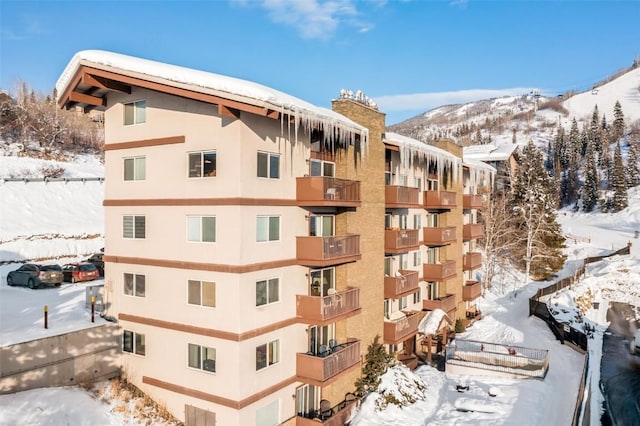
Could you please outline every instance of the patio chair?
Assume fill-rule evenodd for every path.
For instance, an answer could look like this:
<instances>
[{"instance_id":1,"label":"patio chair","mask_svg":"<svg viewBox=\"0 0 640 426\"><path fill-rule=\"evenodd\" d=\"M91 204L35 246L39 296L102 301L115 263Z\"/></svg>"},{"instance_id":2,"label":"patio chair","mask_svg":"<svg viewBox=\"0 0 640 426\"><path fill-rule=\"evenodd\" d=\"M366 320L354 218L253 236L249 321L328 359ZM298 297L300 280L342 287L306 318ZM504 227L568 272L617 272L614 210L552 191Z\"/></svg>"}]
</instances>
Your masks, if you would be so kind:
<instances>
[{"instance_id":1,"label":"patio chair","mask_svg":"<svg viewBox=\"0 0 640 426\"><path fill-rule=\"evenodd\" d=\"M335 339L330 339L329 342L329 347L333 353L335 351L338 345L338 341Z\"/></svg>"},{"instance_id":2,"label":"patio chair","mask_svg":"<svg viewBox=\"0 0 640 426\"><path fill-rule=\"evenodd\" d=\"M319 410L318 417L323 421L331 417L334 413L329 401L325 399L324 399L320 401L320 406Z\"/></svg>"},{"instance_id":3,"label":"patio chair","mask_svg":"<svg viewBox=\"0 0 640 426\"><path fill-rule=\"evenodd\" d=\"M320 357L324 357L328 355L330 352L329 348L327 345L321 344L323 345L320 345L318 350L318 354Z\"/></svg>"}]
</instances>

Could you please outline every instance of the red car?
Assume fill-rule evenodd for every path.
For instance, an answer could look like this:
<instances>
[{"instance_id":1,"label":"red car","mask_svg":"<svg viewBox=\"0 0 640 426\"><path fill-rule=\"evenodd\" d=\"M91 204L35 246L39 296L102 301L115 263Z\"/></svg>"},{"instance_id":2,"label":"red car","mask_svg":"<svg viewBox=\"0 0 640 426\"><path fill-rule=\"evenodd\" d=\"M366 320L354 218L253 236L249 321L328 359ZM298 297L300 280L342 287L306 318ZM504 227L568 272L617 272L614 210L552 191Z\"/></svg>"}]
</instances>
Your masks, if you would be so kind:
<instances>
[{"instance_id":1,"label":"red car","mask_svg":"<svg viewBox=\"0 0 640 426\"><path fill-rule=\"evenodd\" d=\"M68 264L63 267L63 271L64 281L73 283L83 281L89 281L93 280L98 279L100 275L98 270L96 266L91 263L82 262L80 263L74 263Z\"/></svg>"}]
</instances>

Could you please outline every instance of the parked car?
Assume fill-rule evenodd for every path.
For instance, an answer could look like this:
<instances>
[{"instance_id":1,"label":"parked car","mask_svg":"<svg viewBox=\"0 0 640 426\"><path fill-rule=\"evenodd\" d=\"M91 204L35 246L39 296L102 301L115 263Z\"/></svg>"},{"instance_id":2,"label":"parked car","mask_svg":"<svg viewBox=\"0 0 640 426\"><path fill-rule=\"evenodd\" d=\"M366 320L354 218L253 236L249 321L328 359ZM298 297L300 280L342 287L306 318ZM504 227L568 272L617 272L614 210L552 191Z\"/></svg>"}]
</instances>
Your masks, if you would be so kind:
<instances>
[{"instance_id":1,"label":"parked car","mask_svg":"<svg viewBox=\"0 0 640 426\"><path fill-rule=\"evenodd\" d=\"M82 281L89 281L97 279L101 276L98 269L94 264L86 262L81 262L79 263L73 263L65 265L62 269L64 277L64 281L74 283Z\"/></svg>"},{"instance_id":2,"label":"parked car","mask_svg":"<svg viewBox=\"0 0 640 426\"><path fill-rule=\"evenodd\" d=\"M100 278L104 276L104 267L103 254L102 252L100 253L96 253L91 256L84 261L90 263L94 265L95 265L98 270Z\"/></svg>"},{"instance_id":3,"label":"parked car","mask_svg":"<svg viewBox=\"0 0 640 426\"><path fill-rule=\"evenodd\" d=\"M58 265L23 264L16 270L9 272L7 276L7 283L9 286L20 285L25 285L32 289L38 288L45 284L59 286L63 280L63 275L62 268Z\"/></svg>"}]
</instances>

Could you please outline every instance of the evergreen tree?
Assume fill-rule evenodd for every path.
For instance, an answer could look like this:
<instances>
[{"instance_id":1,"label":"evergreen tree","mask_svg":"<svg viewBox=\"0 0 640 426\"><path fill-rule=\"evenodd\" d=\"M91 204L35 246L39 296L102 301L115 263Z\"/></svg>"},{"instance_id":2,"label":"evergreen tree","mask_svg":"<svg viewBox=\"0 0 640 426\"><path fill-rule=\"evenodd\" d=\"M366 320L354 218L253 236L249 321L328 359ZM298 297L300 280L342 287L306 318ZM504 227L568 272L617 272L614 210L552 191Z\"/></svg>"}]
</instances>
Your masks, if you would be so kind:
<instances>
[{"instance_id":1,"label":"evergreen tree","mask_svg":"<svg viewBox=\"0 0 640 426\"><path fill-rule=\"evenodd\" d=\"M625 125L624 120L624 116L620 102L616 101L614 108L614 119L613 124L612 137L613 141L617 141L624 135Z\"/></svg>"},{"instance_id":2,"label":"evergreen tree","mask_svg":"<svg viewBox=\"0 0 640 426\"><path fill-rule=\"evenodd\" d=\"M565 133L564 129L561 125L557 131L555 140L554 163L560 167L556 167L558 172L565 169L567 167L569 158L568 153L567 145L565 139Z\"/></svg>"},{"instance_id":3,"label":"evergreen tree","mask_svg":"<svg viewBox=\"0 0 640 426\"><path fill-rule=\"evenodd\" d=\"M581 156L583 159L586 155L587 149L587 147L589 143L589 134L587 130L587 127L586 123L583 123L583 126L581 134Z\"/></svg>"},{"instance_id":4,"label":"evergreen tree","mask_svg":"<svg viewBox=\"0 0 640 426\"><path fill-rule=\"evenodd\" d=\"M556 219L556 209L558 205L558 199L554 189L557 185L544 168L542 154L531 141L522 150L521 162L514 175L512 183L512 203L514 215L514 224L517 229L517 240L518 246L513 251L515 264L523 269L527 278L531 277L543 279L548 278L563 267L566 257L563 253L564 241L559 224Z\"/></svg>"},{"instance_id":5,"label":"evergreen tree","mask_svg":"<svg viewBox=\"0 0 640 426\"><path fill-rule=\"evenodd\" d=\"M575 118L573 118L571 127L569 135L569 140L567 150L567 166L573 161L577 161L580 156L581 148L580 132L579 131L577 122Z\"/></svg>"},{"instance_id":6,"label":"evergreen tree","mask_svg":"<svg viewBox=\"0 0 640 426\"><path fill-rule=\"evenodd\" d=\"M612 208L613 212L619 212L628 206L627 183L625 169L622 158L620 143L618 142L615 149L614 156L614 163L612 179L612 186L614 191Z\"/></svg>"},{"instance_id":7,"label":"evergreen tree","mask_svg":"<svg viewBox=\"0 0 640 426\"><path fill-rule=\"evenodd\" d=\"M585 159L583 172L584 176L584 185L581 194L583 212L591 212L595 208L598 202L599 186L598 171L596 165L594 146L590 144L588 147Z\"/></svg>"},{"instance_id":8,"label":"evergreen tree","mask_svg":"<svg viewBox=\"0 0 640 426\"><path fill-rule=\"evenodd\" d=\"M634 143L630 143L629 145L627 163L626 171L627 181L627 185L629 188L634 187L640 184L640 170L638 164L638 155L637 150Z\"/></svg>"},{"instance_id":9,"label":"evergreen tree","mask_svg":"<svg viewBox=\"0 0 640 426\"><path fill-rule=\"evenodd\" d=\"M599 158L599 156L602 151L601 130L599 119L599 114L597 105L596 105L593 112L592 117L591 123L589 131L589 140L591 144L593 144L595 151Z\"/></svg>"},{"instance_id":10,"label":"evergreen tree","mask_svg":"<svg viewBox=\"0 0 640 426\"><path fill-rule=\"evenodd\" d=\"M603 178L604 184L605 189L611 189L612 185L612 179L613 165L609 153L608 149L600 154L598 165L600 167Z\"/></svg>"},{"instance_id":11,"label":"evergreen tree","mask_svg":"<svg viewBox=\"0 0 640 426\"><path fill-rule=\"evenodd\" d=\"M379 336L376 335L373 342L368 346L367 354L365 356L365 362L362 369L362 376L355 381L356 392L360 397L369 392L377 390L380 382L380 377L386 372L392 361L392 356L388 354L383 345L379 341Z\"/></svg>"}]
</instances>

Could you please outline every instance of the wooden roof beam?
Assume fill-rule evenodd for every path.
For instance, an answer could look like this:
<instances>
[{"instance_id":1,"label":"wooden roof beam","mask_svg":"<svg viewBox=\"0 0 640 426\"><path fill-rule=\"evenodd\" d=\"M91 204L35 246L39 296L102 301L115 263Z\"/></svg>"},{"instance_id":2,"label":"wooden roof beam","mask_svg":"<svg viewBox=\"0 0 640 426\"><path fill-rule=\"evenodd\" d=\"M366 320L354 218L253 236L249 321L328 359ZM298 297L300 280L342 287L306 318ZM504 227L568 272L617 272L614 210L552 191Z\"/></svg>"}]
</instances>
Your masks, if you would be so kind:
<instances>
[{"instance_id":1,"label":"wooden roof beam","mask_svg":"<svg viewBox=\"0 0 640 426\"><path fill-rule=\"evenodd\" d=\"M113 90L124 93L129 94L131 93L131 86L112 80L102 77L93 75L85 71L82 74L82 83L85 84L102 89Z\"/></svg>"},{"instance_id":2,"label":"wooden roof beam","mask_svg":"<svg viewBox=\"0 0 640 426\"><path fill-rule=\"evenodd\" d=\"M103 98L93 96L85 94L75 92L71 92L69 95L69 102L85 103L89 105L98 106L106 106L106 100Z\"/></svg>"},{"instance_id":3,"label":"wooden roof beam","mask_svg":"<svg viewBox=\"0 0 640 426\"><path fill-rule=\"evenodd\" d=\"M231 108L223 104L218 104L218 113L219 115L235 119L239 119L240 117L240 111L237 109Z\"/></svg>"}]
</instances>

